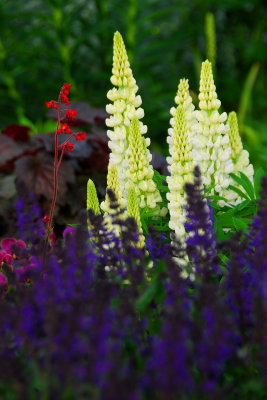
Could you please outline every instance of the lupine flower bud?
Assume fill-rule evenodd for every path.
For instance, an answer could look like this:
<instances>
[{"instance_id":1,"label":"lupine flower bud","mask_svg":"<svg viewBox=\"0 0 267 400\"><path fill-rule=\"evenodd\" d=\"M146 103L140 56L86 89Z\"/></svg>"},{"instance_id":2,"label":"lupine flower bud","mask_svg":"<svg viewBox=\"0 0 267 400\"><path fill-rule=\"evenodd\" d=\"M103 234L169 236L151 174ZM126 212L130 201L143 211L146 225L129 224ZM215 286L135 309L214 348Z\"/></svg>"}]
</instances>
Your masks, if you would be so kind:
<instances>
[{"instance_id":1,"label":"lupine flower bud","mask_svg":"<svg viewBox=\"0 0 267 400\"><path fill-rule=\"evenodd\" d=\"M115 195L117 200L120 204L122 208L126 206L126 201L122 197L119 184L118 171L117 167L114 165L110 165L110 163L108 168L107 183L107 189L112 189ZM105 201L102 202L100 206L103 211L107 213L110 213L111 209L110 211L109 197L110 196L106 195Z\"/></svg>"},{"instance_id":2,"label":"lupine flower bud","mask_svg":"<svg viewBox=\"0 0 267 400\"><path fill-rule=\"evenodd\" d=\"M185 212L183 207L185 202L185 195L184 186L186 182L191 182L193 177L193 171L194 165L192 157L192 147L189 141L188 134L188 126L186 122L183 105L179 105L176 110L173 121L171 121L172 127L169 131L171 142L169 149L171 157L168 157L169 169L171 176L167 176L167 181L170 191L167 195L167 199L169 200L168 206L170 213L170 218L169 227L174 230L179 239L184 236L185 232L184 226L185 218Z\"/></svg>"},{"instance_id":3,"label":"lupine flower bud","mask_svg":"<svg viewBox=\"0 0 267 400\"><path fill-rule=\"evenodd\" d=\"M94 214L98 215L102 213L100 213L99 203L96 190L94 183L91 179L89 179L87 185L87 210L92 209L94 213Z\"/></svg>"},{"instance_id":4,"label":"lupine flower bud","mask_svg":"<svg viewBox=\"0 0 267 400\"><path fill-rule=\"evenodd\" d=\"M113 85L119 87L111 89L107 94L108 99L114 102L112 104L108 104L106 108L107 112L112 115L106 121L106 125L111 129L107 131L110 140L108 144L111 150L110 159L110 165L117 165L120 186L123 196L125 189L125 184L127 179L125 173L128 168L126 153L129 143L129 133L131 120L135 117L139 119L143 118L144 112L140 106L142 103L141 97L137 95L138 87L134 78L132 72L122 37L120 33L116 31L114 38L113 67L111 81ZM142 134L147 133L147 127L140 121L140 130Z\"/></svg>"},{"instance_id":5,"label":"lupine flower bud","mask_svg":"<svg viewBox=\"0 0 267 400\"><path fill-rule=\"evenodd\" d=\"M128 179L126 186L127 190L131 186L131 182L133 183L140 208L148 207L154 209L159 208L156 203L162 201L161 196L152 178L153 176L153 170L149 163L151 160L150 154L147 148L145 138L141 134L139 121L135 116L131 123L129 138L129 148L127 153L129 169L125 172Z\"/></svg>"},{"instance_id":6,"label":"lupine flower bud","mask_svg":"<svg viewBox=\"0 0 267 400\"><path fill-rule=\"evenodd\" d=\"M144 238L140 217L140 212L139 208L136 194L135 189L133 185L131 185L128 192L127 207L127 215L134 218L137 224L138 230L140 234L139 235L138 247L142 248L145 244L145 236Z\"/></svg>"}]
</instances>

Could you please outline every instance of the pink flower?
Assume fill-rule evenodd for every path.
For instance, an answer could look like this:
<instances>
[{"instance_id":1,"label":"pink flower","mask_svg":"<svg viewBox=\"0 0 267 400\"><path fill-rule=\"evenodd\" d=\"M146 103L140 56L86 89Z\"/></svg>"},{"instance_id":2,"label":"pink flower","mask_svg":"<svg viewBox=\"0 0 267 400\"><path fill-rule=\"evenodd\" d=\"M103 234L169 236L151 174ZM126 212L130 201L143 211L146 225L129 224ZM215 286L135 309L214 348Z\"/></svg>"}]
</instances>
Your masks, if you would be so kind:
<instances>
[{"instance_id":1,"label":"pink flower","mask_svg":"<svg viewBox=\"0 0 267 400\"><path fill-rule=\"evenodd\" d=\"M11 263L13 259L13 257L8 253L4 250L0 250L0 266L4 263L11 264Z\"/></svg>"},{"instance_id":2,"label":"pink flower","mask_svg":"<svg viewBox=\"0 0 267 400\"><path fill-rule=\"evenodd\" d=\"M4 298L5 295L8 289L8 283L7 279L4 274L0 272L0 298Z\"/></svg>"},{"instance_id":3,"label":"pink flower","mask_svg":"<svg viewBox=\"0 0 267 400\"><path fill-rule=\"evenodd\" d=\"M12 245L14 245L18 246L22 248L26 248L26 246L25 242L21 240L17 240L14 238L4 238L1 242L1 246L3 250L7 253L11 255L15 254L13 250L12 249Z\"/></svg>"},{"instance_id":4,"label":"pink flower","mask_svg":"<svg viewBox=\"0 0 267 400\"><path fill-rule=\"evenodd\" d=\"M63 232L63 239L65 240L67 235L71 235L71 236L75 233L76 229L75 227L67 227Z\"/></svg>"}]
</instances>

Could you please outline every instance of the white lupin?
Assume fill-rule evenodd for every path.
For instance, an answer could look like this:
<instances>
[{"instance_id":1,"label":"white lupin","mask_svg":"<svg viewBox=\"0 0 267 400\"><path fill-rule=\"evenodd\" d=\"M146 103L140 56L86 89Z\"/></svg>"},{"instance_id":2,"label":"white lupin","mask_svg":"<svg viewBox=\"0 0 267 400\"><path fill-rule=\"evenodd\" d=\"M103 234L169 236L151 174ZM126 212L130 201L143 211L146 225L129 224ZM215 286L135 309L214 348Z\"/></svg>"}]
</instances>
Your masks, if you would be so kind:
<instances>
[{"instance_id":1,"label":"white lupin","mask_svg":"<svg viewBox=\"0 0 267 400\"><path fill-rule=\"evenodd\" d=\"M193 140L193 159L198 162L202 173L202 180L205 185L215 185L210 194L215 194L224 197L230 202L229 192L226 187L229 181L228 173L233 172L234 168L231 156L231 148L228 135L229 127L225 122L227 118L227 114L225 112L221 114L218 111L221 103L217 98L216 88L214 84L211 64L207 59L202 65L200 81L199 106L200 110L194 112L197 123L192 126L192 129L195 133ZM226 202L220 201L221 206Z\"/></svg>"},{"instance_id":2,"label":"white lupin","mask_svg":"<svg viewBox=\"0 0 267 400\"><path fill-rule=\"evenodd\" d=\"M108 128L114 128L108 130L109 143L108 144L111 150L110 161L110 165L116 165L118 172L119 183L122 193L124 193L127 179L126 172L128 170L127 151L129 144L129 132L132 118L142 119L144 115L144 110L140 107L142 103L141 96L136 94L138 90L135 79L133 77L132 72L122 37L118 31L114 36L113 66L112 71L111 83L119 88L108 90L107 97L114 103L106 105L106 110L111 116L105 120ZM141 134L145 134L148 128L140 121L140 130ZM149 151L149 158L152 157Z\"/></svg>"},{"instance_id":3,"label":"white lupin","mask_svg":"<svg viewBox=\"0 0 267 400\"><path fill-rule=\"evenodd\" d=\"M184 224L185 222L185 212L183 206L185 202L185 194L184 187L185 183L192 180L193 176L193 170L192 147L189 140L190 134L190 128L191 118L185 118L187 110L186 112L183 102L176 109L175 115L172 108L170 114L175 116L170 121L172 127L168 132L171 136L171 140L169 140L169 148L170 156L167 160L169 164L168 168L171 174L167 179L168 186L170 191L167 195L169 212L170 212L170 220L169 225L170 229L174 230L177 236L180 240L184 240L185 234ZM181 96L177 96L180 102ZM179 88L178 89L178 93L180 93Z\"/></svg>"}]
</instances>

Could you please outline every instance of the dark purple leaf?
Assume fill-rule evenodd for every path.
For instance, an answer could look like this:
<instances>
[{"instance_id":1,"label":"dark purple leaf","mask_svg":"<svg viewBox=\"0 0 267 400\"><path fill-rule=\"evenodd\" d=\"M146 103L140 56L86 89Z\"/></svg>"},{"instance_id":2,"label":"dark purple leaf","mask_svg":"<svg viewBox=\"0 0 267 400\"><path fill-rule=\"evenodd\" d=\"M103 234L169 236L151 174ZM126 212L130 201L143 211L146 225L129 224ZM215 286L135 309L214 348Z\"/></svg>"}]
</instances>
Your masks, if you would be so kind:
<instances>
[{"instance_id":1,"label":"dark purple leaf","mask_svg":"<svg viewBox=\"0 0 267 400\"><path fill-rule=\"evenodd\" d=\"M54 160L44 152L40 152L34 156L25 156L16 161L15 166L15 173L18 179L24 182L29 190L33 192L38 199L41 195L50 200L53 198L54 183ZM70 164L63 160L60 166L58 176L58 186L57 201L64 205L67 192L67 182L74 182L74 173L73 168Z\"/></svg>"},{"instance_id":2,"label":"dark purple leaf","mask_svg":"<svg viewBox=\"0 0 267 400\"><path fill-rule=\"evenodd\" d=\"M7 126L2 130L2 134L3 134L9 137L15 141L28 142L30 138L29 134L27 133L30 131L30 127L16 124L12 124Z\"/></svg>"},{"instance_id":3,"label":"dark purple leaf","mask_svg":"<svg viewBox=\"0 0 267 400\"><path fill-rule=\"evenodd\" d=\"M10 161L14 159L24 152L24 148L20 145L19 145L13 140L5 135L0 134L0 166L4 166L4 163L5 165L7 161Z\"/></svg>"},{"instance_id":4,"label":"dark purple leaf","mask_svg":"<svg viewBox=\"0 0 267 400\"><path fill-rule=\"evenodd\" d=\"M73 109L77 111L77 115L76 120L68 121L70 126L74 126L91 125L95 124L99 125L104 123L105 120L108 116L104 108L96 108L91 106L86 102L78 101L74 101L68 106L64 106L64 110ZM57 110L53 109L50 109L47 114L47 118L48 117L52 119L57 120L58 117ZM66 122L66 119L62 119L62 122ZM64 113L62 113L63 118Z\"/></svg>"}]
</instances>

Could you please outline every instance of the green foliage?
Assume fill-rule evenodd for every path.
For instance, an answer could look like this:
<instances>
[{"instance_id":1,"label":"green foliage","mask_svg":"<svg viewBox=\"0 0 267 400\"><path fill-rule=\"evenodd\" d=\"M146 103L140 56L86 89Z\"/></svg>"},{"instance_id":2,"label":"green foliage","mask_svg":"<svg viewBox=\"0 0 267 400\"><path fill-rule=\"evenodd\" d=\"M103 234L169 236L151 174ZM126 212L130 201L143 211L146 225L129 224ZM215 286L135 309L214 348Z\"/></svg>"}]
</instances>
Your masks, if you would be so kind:
<instances>
[{"instance_id":1,"label":"green foliage","mask_svg":"<svg viewBox=\"0 0 267 400\"><path fill-rule=\"evenodd\" d=\"M264 174L264 170L261 168L256 171L254 177L254 181L253 185L246 175L240 171L240 176L231 173L230 176L237 184L241 186L241 189L232 185L229 185L229 189L233 190L241 196L244 200L240 203L234 206L224 206L222 207L218 205L218 200L224 200L224 198L217 196L210 196L209 194L211 187L205 191L206 197L210 199L210 203L213 209L215 220L215 227L218 240L224 240L230 237L234 232L239 231L248 232L248 226L255 215L257 211L259 196L261 179Z\"/></svg>"},{"instance_id":2,"label":"green foliage","mask_svg":"<svg viewBox=\"0 0 267 400\"><path fill-rule=\"evenodd\" d=\"M72 83L74 96L81 100L88 100L96 105L104 105L111 68L112 55L110 51L114 31L119 30L125 39L130 61L134 61L134 75L139 85L147 120L150 121L149 132L152 142L161 144L161 134L167 130L169 116L168 112L179 78L187 76L194 94L198 89L199 68L206 55L205 26L205 18L208 13L212 13L216 27L217 47L217 66L216 84L218 93L227 113L239 107L242 126L241 131L250 147L259 147L255 142L256 137L263 146L260 165L267 166L266 152L267 144L264 138L267 122L265 110L266 102L264 83L264 65L266 61L266 55L264 39L264 3L254 0L218 2L214 0L203 2L199 1L153 0L122 2L118 0L95 0L91 1L81 0L75 2L56 0L12 0L0 2L0 104L2 115L0 128L24 115L35 124L39 118L44 119L46 111L43 106L43 100L52 97L56 86L66 81ZM240 99L240 87L244 87L243 93ZM161 149L167 154L167 145ZM256 152L254 164L258 157Z\"/></svg>"}]
</instances>

